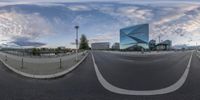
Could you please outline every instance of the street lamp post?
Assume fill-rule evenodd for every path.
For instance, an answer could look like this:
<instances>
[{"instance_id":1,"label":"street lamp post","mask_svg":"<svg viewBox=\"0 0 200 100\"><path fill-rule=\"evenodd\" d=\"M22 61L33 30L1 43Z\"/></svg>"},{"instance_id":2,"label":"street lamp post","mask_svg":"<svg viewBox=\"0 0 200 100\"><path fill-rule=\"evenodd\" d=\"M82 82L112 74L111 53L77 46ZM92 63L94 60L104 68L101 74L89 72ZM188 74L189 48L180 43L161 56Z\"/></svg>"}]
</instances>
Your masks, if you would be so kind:
<instances>
[{"instance_id":1,"label":"street lamp post","mask_svg":"<svg viewBox=\"0 0 200 100\"><path fill-rule=\"evenodd\" d=\"M159 35L159 44L161 42L160 37L161 39L161 35Z\"/></svg>"},{"instance_id":2,"label":"street lamp post","mask_svg":"<svg viewBox=\"0 0 200 100\"><path fill-rule=\"evenodd\" d=\"M76 61L78 61L78 32L79 26L75 26L76 32Z\"/></svg>"}]
</instances>

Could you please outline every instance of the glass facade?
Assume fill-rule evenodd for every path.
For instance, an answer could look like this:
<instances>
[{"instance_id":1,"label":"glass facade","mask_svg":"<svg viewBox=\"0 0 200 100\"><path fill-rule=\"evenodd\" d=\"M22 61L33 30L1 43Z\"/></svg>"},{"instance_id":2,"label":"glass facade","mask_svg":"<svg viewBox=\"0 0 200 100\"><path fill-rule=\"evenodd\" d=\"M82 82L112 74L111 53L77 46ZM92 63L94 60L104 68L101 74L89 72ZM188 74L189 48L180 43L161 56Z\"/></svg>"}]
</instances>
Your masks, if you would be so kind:
<instances>
[{"instance_id":1,"label":"glass facade","mask_svg":"<svg viewBox=\"0 0 200 100\"><path fill-rule=\"evenodd\" d=\"M149 24L140 24L142 25L137 25L128 27L121 29L120 30L120 49L133 49L137 47L142 47L140 48L148 49L149 33Z\"/></svg>"}]
</instances>

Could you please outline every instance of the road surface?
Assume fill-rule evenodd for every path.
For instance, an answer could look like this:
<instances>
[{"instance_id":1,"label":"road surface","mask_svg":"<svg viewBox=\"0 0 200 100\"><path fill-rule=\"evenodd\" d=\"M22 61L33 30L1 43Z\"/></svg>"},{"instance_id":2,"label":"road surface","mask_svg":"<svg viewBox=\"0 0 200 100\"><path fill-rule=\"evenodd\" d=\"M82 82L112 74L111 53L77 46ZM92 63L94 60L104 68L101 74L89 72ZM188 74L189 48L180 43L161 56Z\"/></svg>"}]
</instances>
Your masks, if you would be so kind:
<instances>
[{"instance_id":1,"label":"road surface","mask_svg":"<svg viewBox=\"0 0 200 100\"><path fill-rule=\"evenodd\" d=\"M79 66L79 67L70 73L62 77L57 79L45 80L39 80L26 78L18 75L14 73L9 70L0 62L0 99L3 100L200 100L200 59L196 55L195 51L192 57L191 65L187 79L182 87L176 91L165 94L148 96L126 95L118 94L111 92L104 88L97 78L94 67L91 53ZM192 52L181 52L171 53L163 55L139 56L135 56L115 54L103 52L94 51L93 53L95 60L100 72L107 81L113 85L121 88L133 90L151 90L158 89L169 86L176 82L180 78L187 66L191 53Z\"/></svg>"}]
</instances>

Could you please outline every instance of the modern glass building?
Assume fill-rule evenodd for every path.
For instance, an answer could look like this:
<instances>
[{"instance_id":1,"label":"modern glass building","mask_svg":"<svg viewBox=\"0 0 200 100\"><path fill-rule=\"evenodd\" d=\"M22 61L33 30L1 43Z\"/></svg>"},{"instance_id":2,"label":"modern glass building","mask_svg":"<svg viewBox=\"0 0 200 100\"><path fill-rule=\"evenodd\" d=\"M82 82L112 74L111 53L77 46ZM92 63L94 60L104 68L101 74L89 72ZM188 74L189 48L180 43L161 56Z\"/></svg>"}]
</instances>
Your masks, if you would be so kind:
<instances>
[{"instance_id":1,"label":"modern glass building","mask_svg":"<svg viewBox=\"0 0 200 100\"><path fill-rule=\"evenodd\" d=\"M149 33L149 24L140 24L142 25L137 25L128 27L121 29L120 30L120 49L134 50L134 49L139 47L144 49L148 49Z\"/></svg>"}]
</instances>

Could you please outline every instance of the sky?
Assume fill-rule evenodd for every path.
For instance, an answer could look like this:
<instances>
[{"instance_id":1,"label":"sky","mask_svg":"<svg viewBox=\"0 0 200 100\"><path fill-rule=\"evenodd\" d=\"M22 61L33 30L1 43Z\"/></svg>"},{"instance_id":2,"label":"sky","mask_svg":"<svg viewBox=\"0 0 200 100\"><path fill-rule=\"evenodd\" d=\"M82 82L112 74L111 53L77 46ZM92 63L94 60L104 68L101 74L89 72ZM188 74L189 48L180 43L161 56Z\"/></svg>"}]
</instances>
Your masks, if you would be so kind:
<instances>
[{"instance_id":1,"label":"sky","mask_svg":"<svg viewBox=\"0 0 200 100\"><path fill-rule=\"evenodd\" d=\"M111 44L115 42L119 42L119 29L129 26L147 23L149 23L151 31L149 35L150 35L150 40L154 39L158 41L158 37L161 37L161 40L172 40L173 45L180 45L184 44L189 45L193 45L200 44L200 2L197 0L179 0L175 1L171 0L166 1L162 0L100 0L41 0L0 0L0 47L53 47L64 46L68 48L74 48L75 34L75 30L74 26L79 24L79 35L84 34L88 37L89 43L100 42L110 42Z\"/></svg>"}]
</instances>

